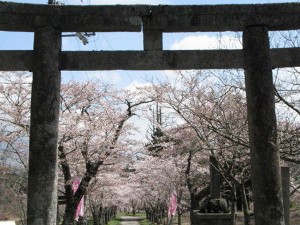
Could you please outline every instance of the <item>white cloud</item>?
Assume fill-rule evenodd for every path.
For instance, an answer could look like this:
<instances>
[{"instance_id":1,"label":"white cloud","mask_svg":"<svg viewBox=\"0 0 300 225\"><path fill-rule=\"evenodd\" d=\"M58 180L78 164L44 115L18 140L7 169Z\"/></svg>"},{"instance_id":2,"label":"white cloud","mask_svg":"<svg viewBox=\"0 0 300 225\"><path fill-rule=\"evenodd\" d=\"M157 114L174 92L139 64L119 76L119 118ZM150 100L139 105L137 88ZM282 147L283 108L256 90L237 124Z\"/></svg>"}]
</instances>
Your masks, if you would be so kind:
<instances>
[{"instance_id":1,"label":"white cloud","mask_svg":"<svg viewBox=\"0 0 300 225\"><path fill-rule=\"evenodd\" d=\"M226 49L231 49L242 48L242 46L238 39L239 38L233 37L235 36L223 35L220 40L217 36L210 36L206 34L202 35L191 35L184 38L180 40L176 40L171 46L171 50L185 50L206 49L221 49L219 48Z\"/></svg>"},{"instance_id":2,"label":"white cloud","mask_svg":"<svg viewBox=\"0 0 300 225\"><path fill-rule=\"evenodd\" d=\"M151 86L151 84L147 82L142 83L136 80L135 80L123 89L130 91L135 91L139 88L147 87Z\"/></svg>"}]
</instances>

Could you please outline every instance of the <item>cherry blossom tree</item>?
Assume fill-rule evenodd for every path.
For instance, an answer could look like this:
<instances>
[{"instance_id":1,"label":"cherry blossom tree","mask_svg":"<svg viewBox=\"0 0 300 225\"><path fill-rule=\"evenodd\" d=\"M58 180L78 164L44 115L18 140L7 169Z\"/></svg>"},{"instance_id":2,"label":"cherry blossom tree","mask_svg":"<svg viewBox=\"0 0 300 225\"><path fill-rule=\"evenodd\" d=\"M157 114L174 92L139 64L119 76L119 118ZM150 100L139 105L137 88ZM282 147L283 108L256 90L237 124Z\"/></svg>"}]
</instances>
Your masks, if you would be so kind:
<instances>
[{"instance_id":1,"label":"cherry blossom tree","mask_svg":"<svg viewBox=\"0 0 300 225\"><path fill-rule=\"evenodd\" d=\"M16 73L2 72L0 75L0 122L0 167L1 193L0 208L3 207L0 211L4 213L5 212L14 217L19 217L22 223L25 223L26 215L27 171L28 165L28 139L29 129L28 125L29 117L30 94L31 86L30 87L31 79L29 74L21 72Z\"/></svg>"},{"instance_id":2,"label":"cherry blossom tree","mask_svg":"<svg viewBox=\"0 0 300 225\"><path fill-rule=\"evenodd\" d=\"M89 208L92 214L93 220L94 225L106 224L108 219L115 217L117 208L121 206L121 200L120 189L117 187L123 186L124 182L124 178L120 177L120 171L123 166L120 162L113 165L108 166L99 168L98 175L92 180L87 192L87 200Z\"/></svg>"},{"instance_id":3,"label":"cherry blossom tree","mask_svg":"<svg viewBox=\"0 0 300 225\"><path fill-rule=\"evenodd\" d=\"M157 223L161 223L162 217L166 215L167 205L168 199L174 188L172 182L175 182L174 176L175 170L170 173L170 162L151 156L145 156L141 159L135 164L136 172L130 179L136 185L131 187L135 190L135 195L140 199L143 204L147 214L147 218L152 221Z\"/></svg>"},{"instance_id":4,"label":"cherry blossom tree","mask_svg":"<svg viewBox=\"0 0 300 225\"><path fill-rule=\"evenodd\" d=\"M208 152L216 157L223 179L230 188L236 189L238 197L243 205L245 220L247 224L249 221L249 202L251 195L250 177L249 168L250 161L249 154L249 145L247 129L245 89L243 82L243 74L239 71L200 71L190 72L185 73L181 72L172 83L168 81L153 84L149 91L150 95L156 95L157 99L173 120L173 127L181 123L190 128L194 134L200 146L197 151L204 152ZM281 152L281 159L288 163L299 163L299 150L298 146L299 140L298 136L299 124L298 119L299 113L298 106L299 100L298 96L299 90L298 73L296 68L274 71L277 117L278 123L279 145ZM298 171L292 165L292 172L297 178ZM192 159L194 151L189 151L190 158ZM232 201L236 201L233 191L232 196ZM173 133L162 129L163 132L168 134ZM295 184L295 188L300 187ZM289 79L285 79L288 75ZM186 148L187 153L189 148Z\"/></svg>"},{"instance_id":5,"label":"cherry blossom tree","mask_svg":"<svg viewBox=\"0 0 300 225\"><path fill-rule=\"evenodd\" d=\"M70 82L62 87L62 95L59 146L59 156L64 177L65 183L65 193L67 202L63 224L72 224L77 206L81 199L85 194L88 186L92 178L96 176L100 166L110 165L116 163L122 155L129 151L130 144L127 139L133 127L127 121L133 116L140 105L152 100L141 100L134 103L129 99L133 99L133 93L129 92L121 92L110 86L105 85L101 86L96 82L89 81L85 83ZM81 182L76 192L73 194L72 185L73 176L82 177ZM75 170L77 174L72 174Z\"/></svg>"},{"instance_id":6,"label":"cherry blossom tree","mask_svg":"<svg viewBox=\"0 0 300 225\"><path fill-rule=\"evenodd\" d=\"M2 72L0 75L0 129L2 134L0 138L0 142L8 155L9 153L10 160L12 160L19 165L23 167L23 169L27 170L27 166L28 156L27 154L28 148L29 125L30 107L31 75L29 73L17 72L12 73L10 72Z\"/></svg>"},{"instance_id":7,"label":"cherry blossom tree","mask_svg":"<svg viewBox=\"0 0 300 225\"><path fill-rule=\"evenodd\" d=\"M242 88L235 88L232 86L221 85L213 76L202 71L192 73L179 73L177 78L174 83L168 82L153 84L151 92L156 94L158 100L169 113L173 114L172 118L177 118L178 124L184 124L186 134L183 131L181 138L176 138L182 141L182 146L180 146L180 141L176 143L185 155L187 159L185 172L187 184L191 197L191 210L197 209L199 200L209 194L209 189L208 185L201 189L199 184L192 184L193 177L190 171L196 158L197 154L206 155L208 160L208 155L213 155L218 161L220 171L226 184L231 188L240 188L249 181L249 147L247 131L246 108L245 95ZM166 133L172 133L174 137L174 127L171 132L163 131ZM248 211L245 210L247 216ZM231 200L234 201L233 196Z\"/></svg>"},{"instance_id":8,"label":"cherry blossom tree","mask_svg":"<svg viewBox=\"0 0 300 225\"><path fill-rule=\"evenodd\" d=\"M104 84L98 81L89 81L81 83L74 81L62 85L61 100L61 111L59 129L59 152L60 166L64 183L64 192L67 204L65 208L64 220L63 224L73 224L77 206L82 197L85 195L90 182L97 174L100 166L106 166L114 164L124 155L129 154L130 148L134 142L130 138L134 129L133 125L129 121L141 104L151 101L151 99L138 99L135 94L129 91L123 91L117 90L112 86ZM1 138L0 142L10 147L6 150L14 153L14 159L18 161L27 170L28 136L29 124L31 75L27 73L1 74L1 94L0 102L1 130L4 134ZM81 182L75 194L72 189L72 183L75 178L79 178Z\"/></svg>"}]
</instances>

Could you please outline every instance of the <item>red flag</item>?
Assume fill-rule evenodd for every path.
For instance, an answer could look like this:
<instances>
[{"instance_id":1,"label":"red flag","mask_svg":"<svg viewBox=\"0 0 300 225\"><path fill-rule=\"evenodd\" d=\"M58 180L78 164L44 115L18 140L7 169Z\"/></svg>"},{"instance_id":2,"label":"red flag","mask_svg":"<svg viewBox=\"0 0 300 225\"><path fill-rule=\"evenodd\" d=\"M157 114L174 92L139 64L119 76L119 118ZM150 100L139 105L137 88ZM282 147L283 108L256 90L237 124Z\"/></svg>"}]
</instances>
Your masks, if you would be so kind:
<instances>
[{"instance_id":1,"label":"red flag","mask_svg":"<svg viewBox=\"0 0 300 225\"><path fill-rule=\"evenodd\" d=\"M176 213L177 205L177 197L175 192L173 192L171 196L169 201L168 214L169 216L173 215L173 217Z\"/></svg>"}]
</instances>

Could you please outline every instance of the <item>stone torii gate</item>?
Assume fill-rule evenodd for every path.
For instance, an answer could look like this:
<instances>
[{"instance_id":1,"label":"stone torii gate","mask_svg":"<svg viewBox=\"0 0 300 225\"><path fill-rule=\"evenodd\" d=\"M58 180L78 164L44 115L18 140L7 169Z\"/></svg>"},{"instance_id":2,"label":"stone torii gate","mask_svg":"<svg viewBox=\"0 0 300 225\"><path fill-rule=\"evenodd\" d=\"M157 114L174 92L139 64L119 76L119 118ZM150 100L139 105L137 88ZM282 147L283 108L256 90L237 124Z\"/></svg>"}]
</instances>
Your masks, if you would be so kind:
<instances>
[{"instance_id":1,"label":"stone torii gate","mask_svg":"<svg viewBox=\"0 0 300 225\"><path fill-rule=\"evenodd\" d=\"M0 51L0 71L33 71L29 160L28 203L28 225L51 225L56 224L57 184L57 141L61 75L60 70L144 70L217 69L244 68L245 73L251 158L251 166L256 225L283 225L283 211L279 163L279 152L277 146L276 122L272 75L272 68L300 66L300 49L270 49L269 44L268 31L300 29L300 4L294 3L254 5L154 6L139 5L125 6L67 6L20 4L4 2L0 2L0 30L7 31L15 31L34 32L34 51ZM99 32L138 31L142 30L144 35L144 51L109 51L75 52L61 51L61 32ZM243 31L243 50L212 50L168 51L162 50L162 32L195 32L203 32L216 31Z\"/></svg>"}]
</instances>

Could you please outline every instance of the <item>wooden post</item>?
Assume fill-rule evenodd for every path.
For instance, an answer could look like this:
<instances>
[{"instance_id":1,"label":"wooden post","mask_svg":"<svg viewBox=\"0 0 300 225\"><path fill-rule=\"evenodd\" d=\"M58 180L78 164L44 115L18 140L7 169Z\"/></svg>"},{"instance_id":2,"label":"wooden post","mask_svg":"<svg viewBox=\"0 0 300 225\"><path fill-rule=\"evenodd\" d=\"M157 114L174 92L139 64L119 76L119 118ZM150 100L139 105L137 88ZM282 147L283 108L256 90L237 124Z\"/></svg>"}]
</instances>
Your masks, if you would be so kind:
<instances>
[{"instance_id":1,"label":"wooden post","mask_svg":"<svg viewBox=\"0 0 300 225\"><path fill-rule=\"evenodd\" d=\"M57 212L57 144L59 113L60 91L61 76L59 69L59 60L61 48L61 32L54 27L41 27L36 29L34 39L34 64L32 90L31 111L30 139L29 156L29 171L28 190L27 225L52 225L56 224Z\"/></svg>"},{"instance_id":2,"label":"wooden post","mask_svg":"<svg viewBox=\"0 0 300 225\"><path fill-rule=\"evenodd\" d=\"M251 177L253 190L255 221L255 225L284 225L283 210L279 161L279 151L277 145L277 136L274 92L268 33L267 27L263 26L247 27L243 35L245 70L246 91L247 101L248 124L251 156Z\"/></svg>"},{"instance_id":3,"label":"wooden post","mask_svg":"<svg viewBox=\"0 0 300 225\"><path fill-rule=\"evenodd\" d=\"M284 213L285 225L290 225L290 171L288 166L285 166L281 167L282 187L283 203L284 209Z\"/></svg>"}]
</instances>

